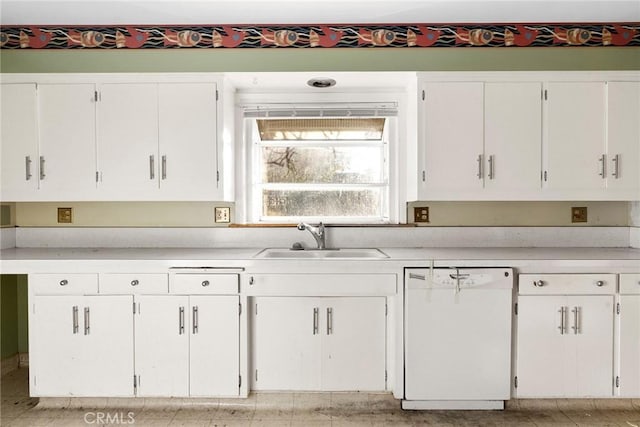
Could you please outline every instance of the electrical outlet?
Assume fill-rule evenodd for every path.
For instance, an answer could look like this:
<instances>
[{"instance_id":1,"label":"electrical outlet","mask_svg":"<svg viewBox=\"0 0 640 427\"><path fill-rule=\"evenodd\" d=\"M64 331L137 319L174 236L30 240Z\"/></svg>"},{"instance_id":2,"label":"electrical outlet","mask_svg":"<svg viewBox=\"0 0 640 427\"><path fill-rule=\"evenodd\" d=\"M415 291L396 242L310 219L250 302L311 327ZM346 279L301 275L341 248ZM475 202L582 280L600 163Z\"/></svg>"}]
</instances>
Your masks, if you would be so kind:
<instances>
[{"instance_id":1,"label":"electrical outlet","mask_svg":"<svg viewBox=\"0 0 640 427\"><path fill-rule=\"evenodd\" d=\"M69 208L58 208L57 211L57 222L60 223L72 223L72 208L68 207Z\"/></svg>"},{"instance_id":2,"label":"electrical outlet","mask_svg":"<svg viewBox=\"0 0 640 427\"><path fill-rule=\"evenodd\" d=\"M414 222L419 223L428 223L429 221L429 207L414 207Z\"/></svg>"},{"instance_id":3,"label":"electrical outlet","mask_svg":"<svg viewBox=\"0 0 640 427\"><path fill-rule=\"evenodd\" d=\"M230 207L215 207L214 210L215 213L214 218L215 223L230 223Z\"/></svg>"},{"instance_id":4,"label":"electrical outlet","mask_svg":"<svg viewBox=\"0 0 640 427\"><path fill-rule=\"evenodd\" d=\"M571 219L572 223L582 223L587 222L587 207L572 207L571 210Z\"/></svg>"}]
</instances>

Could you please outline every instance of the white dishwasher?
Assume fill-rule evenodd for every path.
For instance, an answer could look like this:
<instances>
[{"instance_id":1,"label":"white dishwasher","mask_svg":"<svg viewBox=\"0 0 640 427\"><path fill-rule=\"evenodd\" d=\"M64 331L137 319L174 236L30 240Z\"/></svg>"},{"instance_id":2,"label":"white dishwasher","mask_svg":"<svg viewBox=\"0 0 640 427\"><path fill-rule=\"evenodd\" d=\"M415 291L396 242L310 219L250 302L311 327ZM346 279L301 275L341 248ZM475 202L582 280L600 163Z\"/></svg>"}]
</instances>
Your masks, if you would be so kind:
<instances>
[{"instance_id":1,"label":"white dishwasher","mask_svg":"<svg viewBox=\"0 0 640 427\"><path fill-rule=\"evenodd\" d=\"M405 372L403 409L504 409L504 400L510 399L511 357L511 338L513 290L514 279L512 268L433 268L429 269L407 268L405 272Z\"/></svg>"}]
</instances>

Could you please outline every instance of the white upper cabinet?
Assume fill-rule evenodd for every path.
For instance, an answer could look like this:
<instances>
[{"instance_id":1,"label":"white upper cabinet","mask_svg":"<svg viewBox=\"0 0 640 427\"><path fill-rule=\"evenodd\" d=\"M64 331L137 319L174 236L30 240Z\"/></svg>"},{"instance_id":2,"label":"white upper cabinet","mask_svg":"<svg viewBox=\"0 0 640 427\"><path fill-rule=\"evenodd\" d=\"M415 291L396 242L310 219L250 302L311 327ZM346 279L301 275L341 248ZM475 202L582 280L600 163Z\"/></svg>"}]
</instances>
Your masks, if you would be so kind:
<instances>
[{"instance_id":1,"label":"white upper cabinet","mask_svg":"<svg viewBox=\"0 0 640 427\"><path fill-rule=\"evenodd\" d=\"M423 200L640 200L640 82L635 74L605 73L595 75L580 73L536 73L439 73L423 75L418 96L418 135L419 141L418 198Z\"/></svg>"},{"instance_id":2,"label":"white upper cabinet","mask_svg":"<svg viewBox=\"0 0 640 427\"><path fill-rule=\"evenodd\" d=\"M98 106L98 155L101 197L111 200L214 200L221 197L217 192L217 115L216 83L128 83L124 84L105 84L100 86L100 102Z\"/></svg>"},{"instance_id":3,"label":"white upper cabinet","mask_svg":"<svg viewBox=\"0 0 640 427\"><path fill-rule=\"evenodd\" d=\"M167 83L159 85L159 179L163 199L180 200L214 200L222 195L217 193L217 107L215 83Z\"/></svg>"},{"instance_id":4,"label":"white upper cabinet","mask_svg":"<svg viewBox=\"0 0 640 427\"><path fill-rule=\"evenodd\" d=\"M567 191L604 189L606 182L605 123L605 82L549 82L546 91L546 131L547 135L546 148L545 188L551 190L563 190ZM565 193L570 197L571 193Z\"/></svg>"},{"instance_id":5,"label":"white upper cabinet","mask_svg":"<svg viewBox=\"0 0 640 427\"><path fill-rule=\"evenodd\" d=\"M425 166L422 173L421 197L426 199L455 200L526 198L541 188L541 82L429 82L422 85L424 97L420 122L422 147Z\"/></svg>"},{"instance_id":6,"label":"white upper cabinet","mask_svg":"<svg viewBox=\"0 0 640 427\"><path fill-rule=\"evenodd\" d=\"M95 88L93 84L2 84L2 152L1 199L6 201L59 200L81 200L95 197L96 180L95 107Z\"/></svg>"},{"instance_id":7,"label":"white upper cabinet","mask_svg":"<svg viewBox=\"0 0 640 427\"><path fill-rule=\"evenodd\" d=\"M0 180L1 184L0 199L8 201L34 199L38 185L38 141L36 85L32 83L25 84L1 84L0 89L1 104L0 115L1 133L0 146L1 150L0 155Z\"/></svg>"},{"instance_id":8,"label":"white upper cabinet","mask_svg":"<svg viewBox=\"0 0 640 427\"><path fill-rule=\"evenodd\" d=\"M218 185L222 177L218 163L220 149L218 137L221 112L218 108L218 81L216 77L157 75L52 75L34 76L13 75L4 79L0 92L2 100L1 163L0 200L5 201L209 201L224 199L223 189Z\"/></svg>"},{"instance_id":9,"label":"white upper cabinet","mask_svg":"<svg viewBox=\"0 0 640 427\"><path fill-rule=\"evenodd\" d=\"M510 191L519 192L526 191L530 193L541 189L541 144L542 138L541 119L541 95L542 85L538 82L485 83L484 101L485 143L484 149L485 171L485 188L508 195Z\"/></svg>"},{"instance_id":10,"label":"white upper cabinet","mask_svg":"<svg viewBox=\"0 0 640 427\"><path fill-rule=\"evenodd\" d=\"M99 189L101 198L109 200L146 200L158 192L158 106L157 84L139 84L105 84L100 86L100 100L98 108L98 162L100 178Z\"/></svg>"},{"instance_id":11,"label":"white upper cabinet","mask_svg":"<svg viewBox=\"0 0 640 427\"><path fill-rule=\"evenodd\" d=\"M608 189L630 191L638 198L640 194L640 82L607 82L607 185Z\"/></svg>"},{"instance_id":12,"label":"white upper cabinet","mask_svg":"<svg viewBox=\"0 0 640 427\"><path fill-rule=\"evenodd\" d=\"M420 116L421 135L424 151L425 167L422 175L424 196L428 198L433 197L456 197L456 192L482 189L483 185L483 82L429 82L422 86L424 97L422 112Z\"/></svg>"},{"instance_id":13,"label":"white upper cabinet","mask_svg":"<svg viewBox=\"0 0 640 427\"><path fill-rule=\"evenodd\" d=\"M39 115L39 144L38 173L39 185L38 200L81 200L94 197L96 189L95 94L95 86L91 84L43 84L38 86L37 94Z\"/></svg>"}]
</instances>

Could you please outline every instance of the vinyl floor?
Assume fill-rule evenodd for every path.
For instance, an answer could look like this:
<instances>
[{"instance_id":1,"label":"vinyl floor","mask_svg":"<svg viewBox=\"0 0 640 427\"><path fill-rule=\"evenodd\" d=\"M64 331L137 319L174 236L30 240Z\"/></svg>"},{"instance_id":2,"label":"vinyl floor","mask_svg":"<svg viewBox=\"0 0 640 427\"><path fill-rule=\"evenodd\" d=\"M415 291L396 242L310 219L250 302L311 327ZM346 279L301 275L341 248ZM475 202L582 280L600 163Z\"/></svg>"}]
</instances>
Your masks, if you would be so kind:
<instances>
[{"instance_id":1,"label":"vinyl floor","mask_svg":"<svg viewBox=\"0 0 640 427\"><path fill-rule=\"evenodd\" d=\"M168 405L166 399L56 399L40 405L38 399L28 397L28 369L20 368L1 377L1 400L0 425L4 427L83 426L125 425L134 426L192 426L203 427L246 426L294 426L307 427L354 426L599 426L640 427L640 400L570 400L512 400L505 411L402 411L400 403L389 394L351 393L253 393L246 399L173 399Z\"/></svg>"}]
</instances>

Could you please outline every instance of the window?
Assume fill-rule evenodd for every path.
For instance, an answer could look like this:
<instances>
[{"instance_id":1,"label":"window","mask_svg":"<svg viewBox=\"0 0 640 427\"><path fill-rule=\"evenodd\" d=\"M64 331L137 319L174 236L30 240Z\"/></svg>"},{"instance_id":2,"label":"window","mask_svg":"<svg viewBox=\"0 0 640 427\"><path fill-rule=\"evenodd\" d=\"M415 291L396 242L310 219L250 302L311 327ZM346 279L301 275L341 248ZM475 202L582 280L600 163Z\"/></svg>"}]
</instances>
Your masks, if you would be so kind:
<instances>
[{"instance_id":1,"label":"window","mask_svg":"<svg viewBox=\"0 0 640 427\"><path fill-rule=\"evenodd\" d=\"M254 222L296 222L300 220L321 220L329 222L343 222L380 223L389 221L389 144L390 126L395 110L375 108L343 109L298 109L292 110L265 110L245 113L253 163L252 168L251 209Z\"/></svg>"}]
</instances>

